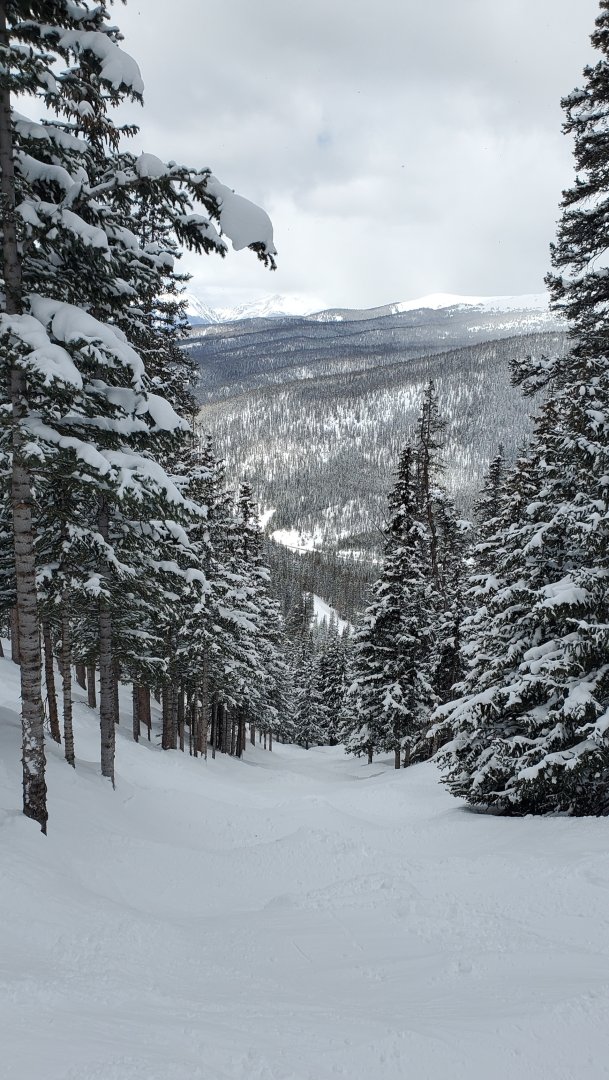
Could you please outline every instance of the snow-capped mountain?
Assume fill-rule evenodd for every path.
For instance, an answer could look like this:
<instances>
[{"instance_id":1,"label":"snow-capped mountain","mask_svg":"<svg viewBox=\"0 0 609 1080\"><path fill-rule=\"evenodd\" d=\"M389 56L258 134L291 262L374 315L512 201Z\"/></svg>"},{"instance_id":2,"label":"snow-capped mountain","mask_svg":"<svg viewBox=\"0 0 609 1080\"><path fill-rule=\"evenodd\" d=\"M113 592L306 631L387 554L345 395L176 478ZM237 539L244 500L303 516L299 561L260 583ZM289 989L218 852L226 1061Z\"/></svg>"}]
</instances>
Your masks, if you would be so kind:
<instances>
[{"instance_id":1,"label":"snow-capped mountain","mask_svg":"<svg viewBox=\"0 0 609 1080\"><path fill-rule=\"evenodd\" d=\"M193 325L218 324L257 318L304 317L316 310L316 304L309 299L293 295L285 296L276 294L235 307L211 308L192 293L187 293L187 315Z\"/></svg>"},{"instance_id":2,"label":"snow-capped mountain","mask_svg":"<svg viewBox=\"0 0 609 1080\"><path fill-rule=\"evenodd\" d=\"M465 296L443 293L437 293L413 300L401 302L391 305L392 314L415 310L436 310L455 307L474 307L486 312L504 312L529 310L542 312L548 309L549 303L548 293L518 295L514 296Z\"/></svg>"},{"instance_id":3,"label":"snow-capped mountain","mask_svg":"<svg viewBox=\"0 0 609 1080\"><path fill-rule=\"evenodd\" d=\"M482 314L515 313L529 313L543 319L549 316L549 297L547 293L509 296L464 296L456 294L436 293L411 300L396 302L378 307L367 309L334 308L318 312L309 317L321 322L336 322L374 319L414 312L436 311L475 312Z\"/></svg>"},{"instance_id":4,"label":"snow-capped mountain","mask_svg":"<svg viewBox=\"0 0 609 1080\"><path fill-rule=\"evenodd\" d=\"M392 303L378 307L363 309L335 308L325 309L310 298L276 294L233 307L212 308L192 293L187 293L187 314L193 326L214 325L253 319L306 318L319 322L334 322L367 320L419 311L431 310L436 311L453 309L461 311L474 309L482 314L535 312L541 319L549 316L549 299L547 293L506 296L464 296L456 294L438 293L414 299Z\"/></svg>"}]
</instances>

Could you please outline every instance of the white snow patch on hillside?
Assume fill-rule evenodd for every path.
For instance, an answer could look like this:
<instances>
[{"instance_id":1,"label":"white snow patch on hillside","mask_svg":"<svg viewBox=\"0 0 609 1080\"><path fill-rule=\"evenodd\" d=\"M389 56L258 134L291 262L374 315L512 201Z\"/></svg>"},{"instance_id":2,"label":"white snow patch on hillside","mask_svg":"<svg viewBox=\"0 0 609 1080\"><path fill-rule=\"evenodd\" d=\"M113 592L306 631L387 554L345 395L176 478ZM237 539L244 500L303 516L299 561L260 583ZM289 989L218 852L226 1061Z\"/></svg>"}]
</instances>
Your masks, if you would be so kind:
<instances>
[{"instance_id":1,"label":"white snow patch on hillside","mask_svg":"<svg viewBox=\"0 0 609 1080\"><path fill-rule=\"evenodd\" d=\"M259 520L261 529L264 530L276 511L276 508L268 508L264 510L259 513Z\"/></svg>"},{"instance_id":2,"label":"white snow patch on hillside","mask_svg":"<svg viewBox=\"0 0 609 1080\"><path fill-rule=\"evenodd\" d=\"M126 715L118 729L117 791L98 776L98 716L76 700L77 769L69 769L58 746L49 744L49 837L21 815L17 667L0 659L0 998L2 1002L0 1074L9 1080L358 1080L597 1080L606 1075L609 1055L609 855L606 819L506 819L470 814L440 787L432 764L395 772L387 759L369 766L344 756L341 749L251 748L242 762L222 757L206 762L130 740Z\"/></svg>"},{"instance_id":3,"label":"white snow patch on hillside","mask_svg":"<svg viewBox=\"0 0 609 1080\"><path fill-rule=\"evenodd\" d=\"M271 537L275 542L295 551L313 551L321 546L322 540L321 533L310 534L301 532L296 529L280 529L272 532Z\"/></svg>"},{"instance_id":4,"label":"white snow patch on hillside","mask_svg":"<svg viewBox=\"0 0 609 1080\"><path fill-rule=\"evenodd\" d=\"M339 616L336 610L322 598L313 593L313 603L314 607L313 614L313 618L316 622L321 624L325 621L329 625L333 615L336 620L338 631L342 634L353 629L352 624Z\"/></svg>"},{"instance_id":5,"label":"white snow patch on hillside","mask_svg":"<svg viewBox=\"0 0 609 1080\"><path fill-rule=\"evenodd\" d=\"M454 307L475 307L486 312L502 312L528 310L544 312L548 309L549 297L547 293L492 297L484 296L461 296L456 294L440 293L435 293L416 299L397 303L392 306L394 313L425 309L436 310Z\"/></svg>"}]
</instances>

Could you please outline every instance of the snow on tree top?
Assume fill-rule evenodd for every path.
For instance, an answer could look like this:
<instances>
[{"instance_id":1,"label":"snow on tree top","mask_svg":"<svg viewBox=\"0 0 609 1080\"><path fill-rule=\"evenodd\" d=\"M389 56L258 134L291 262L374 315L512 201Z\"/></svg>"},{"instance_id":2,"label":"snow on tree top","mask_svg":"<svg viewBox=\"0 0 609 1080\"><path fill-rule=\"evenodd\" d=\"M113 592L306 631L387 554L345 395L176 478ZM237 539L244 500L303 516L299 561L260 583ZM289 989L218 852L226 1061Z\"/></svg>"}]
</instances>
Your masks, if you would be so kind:
<instances>
[{"instance_id":1,"label":"snow on tree top","mask_svg":"<svg viewBox=\"0 0 609 1080\"><path fill-rule=\"evenodd\" d=\"M276 254L273 238L273 230L271 220L263 209L233 191L211 175L207 184L207 189L219 202L220 221L222 230L231 240L234 250L241 250L255 243L262 243L269 254Z\"/></svg>"},{"instance_id":2,"label":"snow on tree top","mask_svg":"<svg viewBox=\"0 0 609 1080\"><path fill-rule=\"evenodd\" d=\"M42 38L49 37L57 40L60 47L71 50L75 55L90 51L101 63L101 77L115 89L126 88L136 95L141 96L144 90L144 84L139 67L135 60L112 41L106 33L92 30L86 31L68 29L59 31L56 25L39 24L38 28ZM91 12L75 16L79 18L90 17Z\"/></svg>"}]
</instances>

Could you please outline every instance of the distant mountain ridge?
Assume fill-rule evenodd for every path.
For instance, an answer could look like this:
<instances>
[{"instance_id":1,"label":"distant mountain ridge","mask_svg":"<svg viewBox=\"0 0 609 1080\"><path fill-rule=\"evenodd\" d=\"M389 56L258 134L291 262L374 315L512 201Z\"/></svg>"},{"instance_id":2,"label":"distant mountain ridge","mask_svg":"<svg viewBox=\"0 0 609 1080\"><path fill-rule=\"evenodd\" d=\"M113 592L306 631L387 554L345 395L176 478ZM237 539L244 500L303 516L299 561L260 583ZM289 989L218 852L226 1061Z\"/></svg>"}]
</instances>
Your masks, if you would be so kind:
<instances>
[{"instance_id":1,"label":"distant mountain ridge","mask_svg":"<svg viewBox=\"0 0 609 1080\"><path fill-rule=\"evenodd\" d=\"M453 309L459 311L476 310L483 314L525 312L535 313L538 318L556 322L556 317L549 311L549 298L547 293L507 296L461 296L456 294L438 293L411 300L396 302L372 308L332 308L319 310L306 298L276 294L235 307L212 308L193 294L187 293L187 315L193 327L224 324L255 319L293 318L321 322L358 321L380 318L418 311Z\"/></svg>"}]
</instances>

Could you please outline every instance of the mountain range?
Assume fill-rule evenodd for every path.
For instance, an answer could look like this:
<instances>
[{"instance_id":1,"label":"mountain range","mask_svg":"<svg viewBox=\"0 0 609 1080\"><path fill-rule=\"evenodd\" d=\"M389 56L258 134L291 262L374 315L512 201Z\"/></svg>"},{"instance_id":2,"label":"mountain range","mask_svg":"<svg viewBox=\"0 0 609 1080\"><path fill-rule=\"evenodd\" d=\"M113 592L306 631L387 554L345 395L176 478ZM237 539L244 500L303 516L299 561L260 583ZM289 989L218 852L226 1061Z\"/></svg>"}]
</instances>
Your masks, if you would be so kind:
<instances>
[{"instance_id":1,"label":"mountain range","mask_svg":"<svg viewBox=\"0 0 609 1080\"><path fill-rule=\"evenodd\" d=\"M568 348L565 327L548 308L546 297L434 297L362 311L337 309L307 316L278 315L194 327L184 344L200 365L200 425L213 436L218 453L226 460L230 481L248 480L264 509L274 510L266 529L280 540L287 535L303 538L296 546L357 558L374 556L379 550L387 496L401 449L412 433L425 384L433 378L438 390L440 407L447 422L445 482L465 515L470 513L489 461L501 442L512 457L527 437L533 403L511 384L510 361L531 354L555 354Z\"/></svg>"},{"instance_id":2,"label":"mountain range","mask_svg":"<svg viewBox=\"0 0 609 1080\"><path fill-rule=\"evenodd\" d=\"M476 308L481 312L527 310L549 315L547 293L517 296L485 297L438 293L412 300L393 303L368 309L335 308L318 310L309 299L293 295L285 296L274 294L239 306L212 308L193 293L186 293L186 312L192 326L214 325L259 318L307 318L319 321L334 321L367 319L399 314L416 310L436 310L448 308Z\"/></svg>"}]
</instances>

